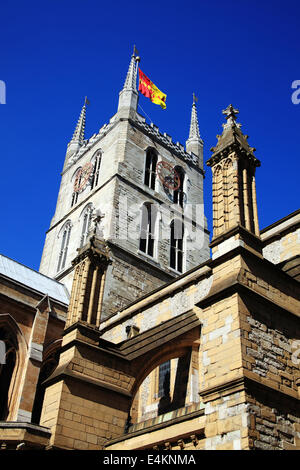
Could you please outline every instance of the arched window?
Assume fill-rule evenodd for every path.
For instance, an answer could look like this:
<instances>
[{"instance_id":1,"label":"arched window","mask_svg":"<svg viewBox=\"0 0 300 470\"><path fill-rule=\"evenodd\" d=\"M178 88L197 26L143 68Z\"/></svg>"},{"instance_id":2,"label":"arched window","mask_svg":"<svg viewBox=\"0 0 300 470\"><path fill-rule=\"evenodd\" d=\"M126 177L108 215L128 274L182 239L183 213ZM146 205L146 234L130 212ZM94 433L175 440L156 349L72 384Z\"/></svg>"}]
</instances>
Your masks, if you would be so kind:
<instances>
[{"instance_id":1,"label":"arched window","mask_svg":"<svg viewBox=\"0 0 300 470\"><path fill-rule=\"evenodd\" d=\"M71 206L71 207L77 203L78 197L78 193L77 191L73 191L72 195Z\"/></svg>"},{"instance_id":2,"label":"arched window","mask_svg":"<svg viewBox=\"0 0 300 470\"><path fill-rule=\"evenodd\" d=\"M155 232L155 228L157 216L157 208L155 204L145 203L142 207L141 227L140 240L140 245L139 247L141 251L149 255L149 256L153 256L154 254Z\"/></svg>"},{"instance_id":3,"label":"arched window","mask_svg":"<svg viewBox=\"0 0 300 470\"><path fill-rule=\"evenodd\" d=\"M78 201L79 191L75 189L75 185L78 187L76 188L80 187L81 177L82 173L81 172L81 168L78 168L72 178L73 190L71 203L71 207L73 207Z\"/></svg>"},{"instance_id":4,"label":"arched window","mask_svg":"<svg viewBox=\"0 0 300 470\"><path fill-rule=\"evenodd\" d=\"M144 184L150 188L155 190L156 170L157 160L157 156L156 152L152 149L148 149L146 153L145 169Z\"/></svg>"},{"instance_id":5,"label":"arched window","mask_svg":"<svg viewBox=\"0 0 300 470\"><path fill-rule=\"evenodd\" d=\"M58 272L65 268L66 261L67 255L70 237L71 229L71 222L67 221L63 227L60 234L61 240L61 247L59 255L58 265L57 270Z\"/></svg>"},{"instance_id":6,"label":"arched window","mask_svg":"<svg viewBox=\"0 0 300 470\"><path fill-rule=\"evenodd\" d=\"M178 204L181 207L183 207L184 201L184 196L185 196L183 188L184 183L184 179L185 175L184 171L181 166L176 166L174 169L177 173L179 176L180 180L180 184L178 188L173 192L173 200L174 204Z\"/></svg>"},{"instance_id":7,"label":"arched window","mask_svg":"<svg viewBox=\"0 0 300 470\"><path fill-rule=\"evenodd\" d=\"M91 190L95 188L98 185L101 162L102 155L100 150L98 150L94 156L93 159L93 170L91 182Z\"/></svg>"},{"instance_id":8,"label":"arched window","mask_svg":"<svg viewBox=\"0 0 300 470\"><path fill-rule=\"evenodd\" d=\"M159 368L158 393L158 397L160 398L164 396L168 397L170 394L170 360L169 360L165 362L161 364L160 364Z\"/></svg>"},{"instance_id":9,"label":"arched window","mask_svg":"<svg viewBox=\"0 0 300 470\"><path fill-rule=\"evenodd\" d=\"M150 353L149 360L141 364L140 371L144 378L136 388L130 411L127 430L131 432L138 429L138 423L148 421L149 426L163 421L156 419L159 415L175 412L173 416L181 416L175 410L183 409L199 402L199 387L198 380L195 380L198 374L198 344L197 347L190 348L186 348L177 356L173 355L169 359L166 357L153 368L150 364L152 358ZM148 369L149 374L142 374ZM161 353L164 347L163 345L160 349Z\"/></svg>"},{"instance_id":10,"label":"arched window","mask_svg":"<svg viewBox=\"0 0 300 470\"><path fill-rule=\"evenodd\" d=\"M170 229L170 267L174 269L179 272L183 272L183 244L184 230L184 226L183 222L178 219L176 219L171 222Z\"/></svg>"},{"instance_id":11,"label":"arched window","mask_svg":"<svg viewBox=\"0 0 300 470\"><path fill-rule=\"evenodd\" d=\"M80 247L84 246L85 242L86 244L87 239L90 229L91 220L93 211L93 207L90 203L84 210L82 214L82 229L80 243Z\"/></svg>"},{"instance_id":12,"label":"arched window","mask_svg":"<svg viewBox=\"0 0 300 470\"><path fill-rule=\"evenodd\" d=\"M0 329L0 339L2 346L2 353L4 353L4 357L1 358L0 367L0 420L6 420L8 416L9 412L9 400L11 381L16 364L17 354L17 342L13 336L5 327L1 326Z\"/></svg>"}]
</instances>

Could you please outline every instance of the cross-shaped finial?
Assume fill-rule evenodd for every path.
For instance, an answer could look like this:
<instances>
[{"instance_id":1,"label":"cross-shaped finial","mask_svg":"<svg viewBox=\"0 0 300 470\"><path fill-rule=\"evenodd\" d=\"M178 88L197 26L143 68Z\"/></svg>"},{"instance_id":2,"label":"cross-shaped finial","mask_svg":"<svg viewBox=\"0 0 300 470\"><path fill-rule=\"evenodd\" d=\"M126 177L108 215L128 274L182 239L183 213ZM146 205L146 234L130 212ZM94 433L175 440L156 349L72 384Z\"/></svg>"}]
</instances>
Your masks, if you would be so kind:
<instances>
[{"instance_id":1,"label":"cross-shaped finial","mask_svg":"<svg viewBox=\"0 0 300 470\"><path fill-rule=\"evenodd\" d=\"M92 232L96 235L97 231L98 225L105 216L105 214L102 214L100 210L96 210L93 215L92 221L94 225Z\"/></svg>"},{"instance_id":2,"label":"cross-shaped finial","mask_svg":"<svg viewBox=\"0 0 300 470\"><path fill-rule=\"evenodd\" d=\"M230 124L233 124L236 120L236 116L239 112L239 110L234 108L231 103L226 109L221 112L225 115L226 115L226 118Z\"/></svg>"}]
</instances>

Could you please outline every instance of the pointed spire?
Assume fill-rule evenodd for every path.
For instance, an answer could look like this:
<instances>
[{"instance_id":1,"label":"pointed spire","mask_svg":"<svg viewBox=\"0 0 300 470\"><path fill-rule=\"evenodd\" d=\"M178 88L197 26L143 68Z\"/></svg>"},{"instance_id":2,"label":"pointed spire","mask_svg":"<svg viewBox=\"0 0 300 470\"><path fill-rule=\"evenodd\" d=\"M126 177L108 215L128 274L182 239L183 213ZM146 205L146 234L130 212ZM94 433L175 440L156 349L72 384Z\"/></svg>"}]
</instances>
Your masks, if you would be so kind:
<instances>
[{"instance_id":1,"label":"pointed spire","mask_svg":"<svg viewBox=\"0 0 300 470\"><path fill-rule=\"evenodd\" d=\"M192 152L198 156L199 161L199 165L202 169L203 165L203 142L200 136L196 103L199 100L193 92L193 100L190 125L189 136L188 140L186 142L186 148L187 152Z\"/></svg>"},{"instance_id":2,"label":"pointed spire","mask_svg":"<svg viewBox=\"0 0 300 470\"><path fill-rule=\"evenodd\" d=\"M88 103L87 97L85 97L84 105L83 105L77 124L73 135L72 140L73 141L79 142L81 144L83 143L85 136L85 131L86 111L86 106Z\"/></svg>"},{"instance_id":3,"label":"pointed spire","mask_svg":"<svg viewBox=\"0 0 300 470\"><path fill-rule=\"evenodd\" d=\"M134 53L133 53L131 57L131 59L123 88L123 90L131 90L137 92L136 83L137 74L136 67L136 57Z\"/></svg>"},{"instance_id":4,"label":"pointed spire","mask_svg":"<svg viewBox=\"0 0 300 470\"><path fill-rule=\"evenodd\" d=\"M84 142L85 138L85 131L86 111L86 107L89 103L89 102L86 96L85 98L84 105L83 105L77 124L72 138L68 145L67 150L67 157L68 157L72 154L76 153L80 148Z\"/></svg>"},{"instance_id":5,"label":"pointed spire","mask_svg":"<svg viewBox=\"0 0 300 470\"><path fill-rule=\"evenodd\" d=\"M189 139L187 140L194 139L201 139L200 136L198 120L197 113L196 102L199 100L193 92L193 102L191 116L190 130L189 135Z\"/></svg>"},{"instance_id":6,"label":"pointed spire","mask_svg":"<svg viewBox=\"0 0 300 470\"><path fill-rule=\"evenodd\" d=\"M132 54L128 70L123 88L119 95L118 112L121 112L122 117L130 117L134 118L137 110L138 94L136 83L137 79L137 65L141 58L137 56L137 51L134 45L133 55Z\"/></svg>"}]
</instances>

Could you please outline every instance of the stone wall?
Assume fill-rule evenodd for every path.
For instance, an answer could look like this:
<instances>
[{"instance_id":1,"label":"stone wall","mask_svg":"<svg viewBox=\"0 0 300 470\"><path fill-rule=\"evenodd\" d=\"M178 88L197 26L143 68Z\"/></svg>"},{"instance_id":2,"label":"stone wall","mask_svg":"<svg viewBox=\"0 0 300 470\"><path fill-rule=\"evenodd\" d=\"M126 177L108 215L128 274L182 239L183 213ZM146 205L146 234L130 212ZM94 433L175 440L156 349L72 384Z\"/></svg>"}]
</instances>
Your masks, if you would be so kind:
<instances>
[{"instance_id":1,"label":"stone wall","mask_svg":"<svg viewBox=\"0 0 300 470\"><path fill-rule=\"evenodd\" d=\"M204 438L199 440L200 448L227 450L259 448L292 448L298 445L299 413L295 407L298 397L298 382L299 366L293 355L293 345L300 335L298 320L296 316L298 302L296 282L256 254L238 247L230 254L225 254L211 263L213 273L193 281L179 286L180 279L175 281L155 294L136 304L136 310L132 307L125 309L114 318L103 323L104 338L117 343L125 339L125 326L133 324L145 331L193 307L202 325L199 341L198 365L199 377L198 381L200 400L204 408L205 424L203 430ZM145 388L153 389L153 373ZM149 401L149 391L143 398L145 403ZM272 436L271 429L275 429Z\"/></svg>"},{"instance_id":2,"label":"stone wall","mask_svg":"<svg viewBox=\"0 0 300 470\"><path fill-rule=\"evenodd\" d=\"M57 380L54 384L49 383L45 393L44 403L41 421L41 425L50 428L52 434L50 445L55 447L81 450L99 450L107 439L112 439L120 434L120 430L124 430L128 414L128 401L130 394L125 392L132 387L132 380L126 363L121 363L119 358L109 358L98 350L95 355L95 348L83 345L79 348L71 347L61 354L58 370L64 369L66 376L64 380ZM73 336L72 332L64 340L64 344L72 340Z\"/></svg>"},{"instance_id":3,"label":"stone wall","mask_svg":"<svg viewBox=\"0 0 300 470\"><path fill-rule=\"evenodd\" d=\"M256 375L258 380L260 380L274 389L291 394L293 396L297 397L296 374L298 367L297 363L293 358L293 344L300 336L300 330L297 318L285 312L285 321L282 325L282 311L274 309L256 299L256 302L244 299L241 309L246 307L248 312L245 315L245 320L249 326L243 328L243 345L245 366L249 372Z\"/></svg>"},{"instance_id":4,"label":"stone wall","mask_svg":"<svg viewBox=\"0 0 300 470\"><path fill-rule=\"evenodd\" d=\"M281 395L260 390L247 396L249 419L249 445L251 449L266 450L295 450L300 448L300 424L299 405L297 401Z\"/></svg>"},{"instance_id":5,"label":"stone wall","mask_svg":"<svg viewBox=\"0 0 300 470\"><path fill-rule=\"evenodd\" d=\"M264 257L273 263L278 264L295 256L299 255L300 231L299 225L300 223L300 209L287 216L261 231L261 237L264 245L263 252Z\"/></svg>"},{"instance_id":6,"label":"stone wall","mask_svg":"<svg viewBox=\"0 0 300 470\"><path fill-rule=\"evenodd\" d=\"M119 312L111 319L103 322L100 327L100 331L104 329L103 338L117 344L127 338L126 327L131 325L135 325L141 333L165 321L175 317L193 308L195 304L208 294L212 281L209 268L199 268L199 276L196 271L189 276L194 279L189 282L183 282L181 286L180 281L173 281L167 288L162 288L156 300L148 306L146 298L144 307L131 314L130 307ZM149 301L151 299L149 294Z\"/></svg>"}]
</instances>

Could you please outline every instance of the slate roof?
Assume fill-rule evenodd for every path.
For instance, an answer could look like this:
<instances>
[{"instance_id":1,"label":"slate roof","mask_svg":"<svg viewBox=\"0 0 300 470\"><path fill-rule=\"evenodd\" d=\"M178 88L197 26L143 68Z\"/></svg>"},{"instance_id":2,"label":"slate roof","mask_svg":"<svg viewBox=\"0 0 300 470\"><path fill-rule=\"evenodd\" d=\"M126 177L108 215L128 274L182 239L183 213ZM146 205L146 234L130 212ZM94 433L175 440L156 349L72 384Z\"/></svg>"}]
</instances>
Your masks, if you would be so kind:
<instances>
[{"instance_id":1,"label":"slate roof","mask_svg":"<svg viewBox=\"0 0 300 470\"><path fill-rule=\"evenodd\" d=\"M68 305L69 303L69 294L65 285L32 269L24 265L1 254L0 255L0 275L10 278L25 286L33 289L43 294L48 294L53 299Z\"/></svg>"}]
</instances>

